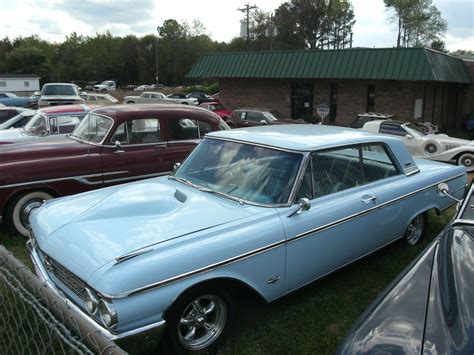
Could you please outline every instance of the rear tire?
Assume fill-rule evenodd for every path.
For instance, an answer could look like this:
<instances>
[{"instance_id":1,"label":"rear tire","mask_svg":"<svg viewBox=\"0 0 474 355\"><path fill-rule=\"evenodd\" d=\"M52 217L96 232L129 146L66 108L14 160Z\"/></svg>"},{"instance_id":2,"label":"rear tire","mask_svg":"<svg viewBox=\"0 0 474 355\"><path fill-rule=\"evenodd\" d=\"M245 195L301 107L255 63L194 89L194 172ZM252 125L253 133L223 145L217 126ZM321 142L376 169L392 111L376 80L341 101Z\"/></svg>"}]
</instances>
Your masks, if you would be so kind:
<instances>
[{"instance_id":1,"label":"rear tire","mask_svg":"<svg viewBox=\"0 0 474 355\"><path fill-rule=\"evenodd\" d=\"M186 292L180 297L170 309L166 318L168 323L167 330L167 336L172 352L177 354L198 353L215 353L217 349L229 332L232 325L235 314L235 304L230 294L223 289L218 287L212 288L203 284L203 286L198 286Z\"/></svg>"},{"instance_id":2,"label":"rear tire","mask_svg":"<svg viewBox=\"0 0 474 355\"><path fill-rule=\"evenodd\" d=\"M24 236L28 236L29 220L29 216L33 210L41 206L44 200L48 200L53 198L52 195L43 191L31 191L26 193L20 194L13 198L8 204L6 216L9 227L13 232L16 232Z\"/></svg>"},{"instance_id":3,"label":"rear tire","mask_svg":"<svg viewBox=\"0 0 474 355\"><path fill-rule=\"evenodd\" d=\"M405 238L408 244L412 246L416 245L423 238L426 228L426 222L427 218L425 213L421 213L414 218L407 227L405 234Z\"/></svg>"},{"instance_id":4,"label":"rear tire","mask_svg":"<svg viewBox=\"0 0 474 355\"><path fill-rule=\"evenodd\" d=\"M127 104L133 104L135 102L133 101L127 101Z\"/></svg>"}]
</instances>

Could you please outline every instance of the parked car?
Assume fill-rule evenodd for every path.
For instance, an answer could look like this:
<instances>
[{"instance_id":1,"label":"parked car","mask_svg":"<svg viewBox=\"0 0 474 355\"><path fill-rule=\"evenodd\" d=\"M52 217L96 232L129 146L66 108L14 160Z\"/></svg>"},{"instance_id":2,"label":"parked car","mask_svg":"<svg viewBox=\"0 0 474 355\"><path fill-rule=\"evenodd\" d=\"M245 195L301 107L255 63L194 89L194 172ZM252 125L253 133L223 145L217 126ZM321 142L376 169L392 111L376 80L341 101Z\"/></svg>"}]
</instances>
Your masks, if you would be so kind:
<instances>
[{"instance_id":1,"label":"parked car","mask_svg":"<svg viewBox=\"0 0 474 355\"><path fill-rule=\"evenodd\" d=\"M269 303L400 238L405 238L408 244L417 244L426 226L426 211L433 208L442 211L454 202L438 192L438 184L446 182L454 196L462 196L467 179L463 168L426 160L414 160L399 139L339 127L308 125L278 125L209 133L172 176L162 177L59 199L46 203L31 214L31 254L40 276L61 295L102 333L115 340L153 330L155 339L164 331L173 349L169 353L213 351L226 335L236 314L235 303L239 288L252 291Z\"/></svg>"},{"instance_id":2,"label":"parked car","mask_svg":"<svg viewBox=\"0 0 474 355\"><path fill-rule=\"evenodd\" d=\"M157 83L149 85L149 89L161 89L165 87L165 85L163 84L155 84Z\"/></svg>"},{"instance_id":3,"label":"parked car","mask_svg":"<svg viewBox=\"0 0 474 355\"><path fill-rule=\"evenodd\" d=\"M210 96L213 98L214 98L215 103L216 102L219 102L220 100L220 93L218 92Z\"/></svg>"},{"instance_id":4,"label":"parked car","mask_svg":"<svg viewBox=\"0 0 474 355\"><path fill-rule=\"evenodd\" d=\"M150 89L150 86L148 85L140 85L136 87L132 90L137 91L142 91Z\"/></svg>"},{"instance_id":5,"label":"parked car","mask_svg":"<svg viewBox=\"0 0 474 355\"><path fill-rule=\"evenodd\" d=\"M93 90L99 92L116 91L117 89L116 82L111 80L106 80L99 84L93 86Z\"/></svg>"},{"instance_id":6,"label":"parked car","mask_svg":"<svg viewBox=\"0 0 474 355\"><path fill-rule=\"evenodd\" d=\"M84 99L81 98L78 89L77 85L73 84L63 83L49 83L44 85L41 91L41 96L38 101L38 107L64 105L80 104L84 103Z\"/></svg>"},{"instance_id":7,"label":"parked car","mask_svg":"<svg viewBox=\"0 0 474 355\"><path fill-rule=\"evenodd\" d=\"M217 102L206 102L199 104L200 105L198 106L209 110L215 113L225 120L232 114L232 111L230 110L225 109L225 108L221 103Z\"/></svg>"},{"instance_id":8,"label":"parked car","mask_svg":"<svg viewBox=\"0 0 474 355\"><path fill-rule=\"evenodd\" d=\"M226 121L231 128L256 126L265 125L297 124L306 123L302 120L298 120L281 118L281 115L278 111L264 108L241 108L233 111Z\"/></svg>"},{"instance_id":9,"label":"parked car","mask_svg":"<svg viewBox=\"0 0 474 355\"><path fill-rule=\"evenodd\" d=\"M474 274L474 216L472 207L474 203L473 187L471 187L453 220L410 266L406 268L363 314L351 329L338 349L337 354L474 354L474 334L473 330L474 308L474 292L471 286Z\"/></svg>"},{"instance_id":10,"label":"parked car","mask_svg":"<svg viewBox=\"0 0 474 355\"><path fill-rule=\"evenodd\" d=\"M15 94L6 92L0 92L0 104L2 104L6 106L23 107L28 107L29 103L29 98L27 97L20 97Z\"/></svg>"},{"instance_id":11,"label":"parked car","mask_svg":"<svg viewBox=\"0 0 474 355\"><path fill-rule=\"evenodd\" d=\"M11 106L12 107L3 106L5 107L0 107L0 124L5 122L11 118L18 115L19 114L26 111L30 110L26 108Z\"/></svg>"},{"instance_id":12,"label":"parked car","mask_svg":"<svg viewBox=\"0 0 474 355\"><path fill-rule=\"evenodd\" d=\"M155 103L168 104L174 104L178 103L175 100L167 98L164 94L156 92L144 92L139 96L125 96L123 99L123 103L129 104L138 103L150 103L157 104Z\"/></svg>"},{"instance_id":13,"label":"parked car","mask_svg":"<svg viewBox=\"0 0 474 355\"><path fill-rule=\"evenodd\" d=\"M0 130L19 128L21 128L25 126L31 119L35 114L37 110L26 110L21 112L17 115L0 124Z\"/></svg>"},{"instance_id":14,"label":"parked car","mask_svg":"<svg viewBox=\"0 0 474 355\"><path fill-rule=\"evenodd\" d=\"M35 114L23 128L17 128L0 131L0 149L3 149L5 144L39 141L43 140L49 136L56 136L70 134L89 111L92 108L85 105L67 105L65 106L59 106L47 107L37 110Z\"/></svg>"},{"instance_id":15,"label":"parked car","mask_svg":"<svg viewBox=\"0 0 474 355\"><path fill-rule=\"evenodd\" d=\"M365 123L376 120L390 120L395 118L395 116L391 114L383 113L365 112L367 113L362 113L357 115L355 118L349 125L350 128L362 128Z\"/></svg>"},{"instance_id":16,"label":"parked car","mask_svg":"<svg viewBox=\"0 0 474 355\"><path fill-rule=\"evenodd\" d=\"M183 106L149 105L116 105L101 107L90 113L71 135L59 137L40 139L33 143L0 147L0 214L10 227L23 235L27 233L27 215L31 208L39 201L121 183L169 173L174 163L182 161L194 148L205 134L212 131L229 128L217 115L205 110Z\"/></svg>"},{"instance_id":17,"label":"parked car","mask_svg":"<svg viewBox=\"0 0 474 355\"><path fill-rule=\"evenodd\" d=\"M86 95L86 104L91 104L104 106L102 105L110 105L119 104L119 100L109 94L102 94L96 93L90 94L90 93Z\"/></svg>"},{"instance_id":18,"label":"parked car","mask_svg":"<svg viewBox=\"0 0 474 355\"><path fill-rule=\"evenodd\" d=\"M38 103L39 99L41 96L41 92L39 91L35 91L29 98L29 102L28 107L31 108L35 109L38 107Z\"/></svg>"},{"instance_id":19,"label":"parked car","mask_svg":"<svg viewBox=\"0 0 474 355\"><path fill-rule=\"evenodd\" d=\"M426 134L414 124L408 122L379 120L365 123L362 129L371 132L378 132L399 137L414 156L422 157L428 159L453 163L464 166L469 171L474 170L474 142L467 140L450 137L445 134Z\"/></svg>"},{"instance_id":20,"label":"parked car","mask_svg":"<svg viewBox=\"0 0 474 355\"><path fill-rule=\"evenodd\" d=\"M198 100L195 98L189 98L184 94L179 93L175 93L173 94L167 95L167 98L170 99L174 100L176 103L181 104L198 105Z\"/></svg>"},{"instance_id":21,"label":"parked car","mask_svg":"<svg viewBox=\"0 0 474 355\"><path fill-rule=\"evenodd\" d=\"M199 104L203 103L204 102L214 102L216 101L215 98L209 96L205 93L201 92L192 92L185 95L189 98L195 98L197 99Z\"/></svg>"}]
</instances>

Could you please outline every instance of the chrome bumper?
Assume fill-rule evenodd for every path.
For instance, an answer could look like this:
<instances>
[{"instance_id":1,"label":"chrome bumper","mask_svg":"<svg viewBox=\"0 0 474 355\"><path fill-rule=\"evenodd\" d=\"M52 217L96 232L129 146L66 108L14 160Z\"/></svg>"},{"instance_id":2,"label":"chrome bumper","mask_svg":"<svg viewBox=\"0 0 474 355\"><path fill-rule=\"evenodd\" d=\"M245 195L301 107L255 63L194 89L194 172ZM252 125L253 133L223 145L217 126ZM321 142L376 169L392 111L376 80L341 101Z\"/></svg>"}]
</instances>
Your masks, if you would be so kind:
<instances>
[{"instance_id":1,"label":"chrome bumper","mask_svg":"<svg viewBox=\"0 0 474 355\"><path fill-rule=\"evenodd\" d=\"M30 239L27 244L32 262L35 268L36 273L49 289L60 298L71 308L75 311L97 331L109 339L119 344L140 341L141 345L144 345L143 340L151 336L153 337L153 341L159 341L166 325L166 321L164 320L125 332L121 333L113 333L96 322L78 306L67 298L53 283L49 277L40 260L35 248Z\"/></svg>"}]
</instances>

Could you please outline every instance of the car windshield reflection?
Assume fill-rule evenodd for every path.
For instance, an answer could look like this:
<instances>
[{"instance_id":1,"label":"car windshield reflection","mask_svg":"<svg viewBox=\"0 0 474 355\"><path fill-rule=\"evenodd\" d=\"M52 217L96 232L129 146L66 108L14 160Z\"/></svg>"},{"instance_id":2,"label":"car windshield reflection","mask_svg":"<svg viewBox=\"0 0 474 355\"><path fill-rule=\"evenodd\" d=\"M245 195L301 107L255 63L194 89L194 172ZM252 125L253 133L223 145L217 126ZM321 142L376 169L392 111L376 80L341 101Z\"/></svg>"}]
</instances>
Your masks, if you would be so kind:
<instances>
[{"instance_id":1,"label":"car windshield reflection","mask_svg":"<svg viewBox=\"0 0 474 355\"><path fill-rule=\"evenodd\" d=\"M199 187L211 190L215 192L225 194L236 199L257 204L272 205L286 204L287 203L301 163L303 154L287 152L247 144L211 139L207 138L201 143L175 174L175 178L181 178Z\"/></svg>"}]
</instances>

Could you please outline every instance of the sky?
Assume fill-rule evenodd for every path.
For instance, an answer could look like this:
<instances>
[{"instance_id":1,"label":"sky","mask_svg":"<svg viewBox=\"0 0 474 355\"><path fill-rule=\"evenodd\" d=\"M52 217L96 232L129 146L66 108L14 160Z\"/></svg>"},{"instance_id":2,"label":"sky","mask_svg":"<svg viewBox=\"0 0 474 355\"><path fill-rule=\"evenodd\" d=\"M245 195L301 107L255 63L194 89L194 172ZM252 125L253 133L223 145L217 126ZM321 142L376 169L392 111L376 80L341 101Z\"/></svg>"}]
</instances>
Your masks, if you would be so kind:
<instances>
[{"instance_id":1,"label":"sky","mask_svg":"<svg viewBox=\"0 0 474 355\"><path fill-rule=\"evenodd\" d=\"M206 33L214 40L227 42L240 34L240 19L244 16L238 9L244 7L248 0L117 0L0 0L0 39L6 36L13 38L35 34L51 42L61 42L71 32L92 36L109 30L113 35L122 36L130 34L141 36L152 33L167 19L175 19L180 22L185 21L191 25L196 18L205 25ZM354 7L356 23L353 30L354 47L393 47L396 43L396 28L389 20L391 12L385 8L383 0L351 0ZM474 0L432 0L448 23L448 30L444 39L448 50L464 49L474 51ZM255 0L249 4L254 5L264 11L274 11L284 0Z\"/></svg>"}]
</instances>

